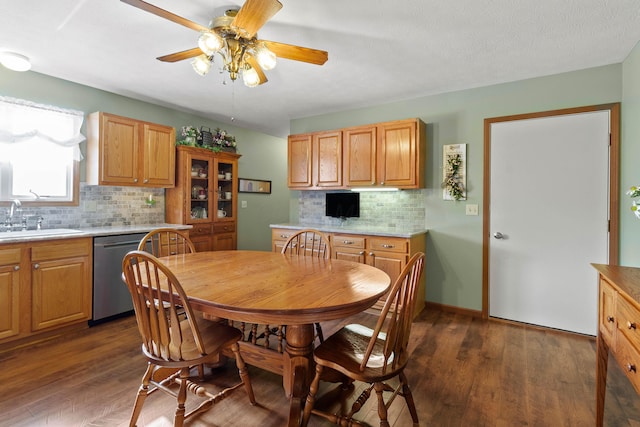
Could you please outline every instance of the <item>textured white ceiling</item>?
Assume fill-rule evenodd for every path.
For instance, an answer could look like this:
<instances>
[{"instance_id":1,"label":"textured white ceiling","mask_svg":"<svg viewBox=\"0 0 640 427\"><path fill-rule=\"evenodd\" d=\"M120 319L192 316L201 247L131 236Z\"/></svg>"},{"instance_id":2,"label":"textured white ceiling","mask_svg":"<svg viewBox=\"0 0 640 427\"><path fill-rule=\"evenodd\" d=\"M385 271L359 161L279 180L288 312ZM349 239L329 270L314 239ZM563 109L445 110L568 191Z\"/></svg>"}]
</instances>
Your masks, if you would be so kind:
<instances>
[{"instance_id":1,"label":"textured white ceiling","mask_svg":"<svg viewBox=\"0 0 640 427\"><path fill-rule=\"evenodd\" d=\"M622 62L640 38L640 2L636 0L386 0L281 0L283 7L259 32L259 38L329 51L329 59L323 67L281 59L275 69L266 72L269 82L256 88L246 88L240 80L232 84L214 69L203 78L193 72L189 60L171 64L158 61L156 57L196 46L197 32L115 0L0 0L0 51L16 51L32 58L34 71L142 100L190 112L222 122L248 128L276 136L288 135L290 119L428 95ZM242 5L243 0L147 0L152 4L204 25L230 7Z\"/></svg>"}]
</instances>

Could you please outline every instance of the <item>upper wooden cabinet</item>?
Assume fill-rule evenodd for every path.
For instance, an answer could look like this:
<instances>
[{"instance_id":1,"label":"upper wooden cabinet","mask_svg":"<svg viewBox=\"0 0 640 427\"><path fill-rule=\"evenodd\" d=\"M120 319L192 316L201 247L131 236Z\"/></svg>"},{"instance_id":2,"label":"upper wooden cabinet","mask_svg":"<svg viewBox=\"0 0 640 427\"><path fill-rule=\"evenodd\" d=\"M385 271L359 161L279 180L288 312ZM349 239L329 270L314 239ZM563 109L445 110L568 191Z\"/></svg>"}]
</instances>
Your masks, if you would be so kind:
<instances>
[{"instance_id":1,"label":"upper wooden cabinet","mask_svg":"<svg viewBox=\"0 0 640 427\"><path fill-rule=\"evenodd\" d=\"M175 182L175 129L171 127L137 120L101 112L96 112L89 115L88 125L87 164L86 183L93 185L135 186L152 187L173 187Z\"/></svg>"},{"instance_id":2,"label":"upper wooden cabinet","mask_svg":"<svg viewBox=\"0 0 640 427\"><path fill-rule=\"evenodd\" d=\"M288 140L288 163L289 167L288 184L290 188L308 189L337 188L342 187L342 131L330 131L290 136Z\"/></svg>"},{"instance_id":3,"label":"upper wooden cabinet","mask_svg":"<svg viewBox=\"0 0 640 427\"><path fill-rule=\"evenodd\" d=\"M381 123L377 128L378 132L377 173L378 185L401 188L423 188L425 173L424 168L426 153L426 144L425 125L418 119Z\"/></svg>"},{"instance_id":4,"label":"upper wooden cabinet","mask_svg":"<svg viewBox=\"0 0 640 427\"><path fill-rule=\"evenodd\" d=\"M373 186L382 186L406 189L424 188L426 153L426 126L420 119L408 119L337 130L289 136L288 180L289 188L300 189L334 189Z\"/></svg>"},{"instance_id":5,"label":"upper wooden cabinet","mask_svg":"<svg viewBox=\"0 0 640 427\"><path fill-rule=\"evenodd\" d=\"M366 126L365 127L351 128L343 130L344 148L343 156L344 158L344 186L351 187L371 186L376 184L377 126Z\"/></svg>"}]
</instances>

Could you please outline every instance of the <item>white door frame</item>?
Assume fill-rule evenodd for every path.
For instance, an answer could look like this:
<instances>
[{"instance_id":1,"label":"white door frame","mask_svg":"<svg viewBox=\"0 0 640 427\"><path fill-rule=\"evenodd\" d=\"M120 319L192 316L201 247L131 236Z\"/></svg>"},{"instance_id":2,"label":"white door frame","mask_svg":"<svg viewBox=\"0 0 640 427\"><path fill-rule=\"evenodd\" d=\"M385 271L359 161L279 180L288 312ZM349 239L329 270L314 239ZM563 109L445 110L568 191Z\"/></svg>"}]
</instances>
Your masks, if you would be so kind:
<instances>
[{"instance_id":1,"label":"white door frame","mask_svg":"<svg viewBox=\"0 0 640 427\"><path fill-rule=\"evenodd\" d=\"M610 114L610 131L609 182L609 264L616 265L618 261L619 249L619 173L620 121L620 103L598 105L507 116L484 119L484 156L483 191L483 272L482 283L483 288L482 299L482 319L489 319L489 266L490 224L490 203L491 161L490 157L491 149L491 127L493 123L555 116L609 110Z\"/></svg>"}]
</instances>

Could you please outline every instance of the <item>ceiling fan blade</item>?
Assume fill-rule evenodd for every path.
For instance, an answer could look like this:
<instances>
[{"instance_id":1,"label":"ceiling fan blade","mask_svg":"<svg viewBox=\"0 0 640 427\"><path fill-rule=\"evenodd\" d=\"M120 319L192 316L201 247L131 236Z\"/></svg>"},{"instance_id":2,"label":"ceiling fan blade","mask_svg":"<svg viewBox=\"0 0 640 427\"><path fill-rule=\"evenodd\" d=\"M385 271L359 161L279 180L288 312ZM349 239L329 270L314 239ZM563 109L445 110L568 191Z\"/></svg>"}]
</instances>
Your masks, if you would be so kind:
<instances>
[{"instance_id":1,"label":"ceiling fan blade","mask_svg":"<svg viewBox=\"0 0 640 427\"><path fill-rule=\"evenodd\" d=\"M231 28L243 38L251 39L264 24L282 8L282 4L277 0L247 0L239 11L231 24Z\"/></svg>"},{"instance_id":2,"label":"ceiling fan blade","mask_svg":"<svg viewBox=\"0 0 640 427\"><path fill-rule=\"evenodd\" d=\"M283 43L264 40L260 42L264 42L268 49L272 51L277 57L287 59L310 63L318 65L323 65L328 59L328 53L325 51L302 47Z\"/></svg>"},{"instance_id":3,"label":"ceiling fan blade","mask_svg":"<svg viewBox=\"0 0 640 427\"><path fill-rule=\"evenodd\" d=\"M195 57L203 54L202 50L198 47L191 49L162 56L157 58L159 60L165 62L175 62Z\"/></svg>"},{"instance_id":4,"label":"ceiling fan blade","mask_svg":"<svg viewBox=\"0 0 640 427\"><path fill-rule=\"evenodd\" d=\"M122 2L171 21L197 31L206 31L210 29L187 19L174 14L163 9L141 0L121 0Z\"/></svg>"},{"instance_id":5,"label":"ceiling fan blade","mask_svg":"<svg viewBox=\"0 0 640 427\"><path fill-rule=\"evenodd\" d=\"M259 85L267 82L267 78L265 74L257 61L253 56L249 54L245 54L244 60L256 71L258 75L260 80Z\"/></svg>"}]
</instances>

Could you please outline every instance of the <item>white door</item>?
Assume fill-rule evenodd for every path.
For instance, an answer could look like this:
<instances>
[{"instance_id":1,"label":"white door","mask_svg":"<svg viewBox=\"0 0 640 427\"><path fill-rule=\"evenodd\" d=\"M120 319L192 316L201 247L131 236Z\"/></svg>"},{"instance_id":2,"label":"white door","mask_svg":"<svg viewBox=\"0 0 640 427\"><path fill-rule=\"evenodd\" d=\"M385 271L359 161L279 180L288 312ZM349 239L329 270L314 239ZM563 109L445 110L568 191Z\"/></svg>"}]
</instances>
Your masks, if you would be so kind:
<instances>
[{"instance_id":1,"label":"white door","mask_svg":"<svg viewBox=\"0 0 640 427\"><path fill-rule=\"evenodd\" d=\"M592 335L597 333L597 277L590 263L608 263L608 224L609 110L492 123L490 146L489 296L489 316Z\"/></svg>"}]
</instances>

